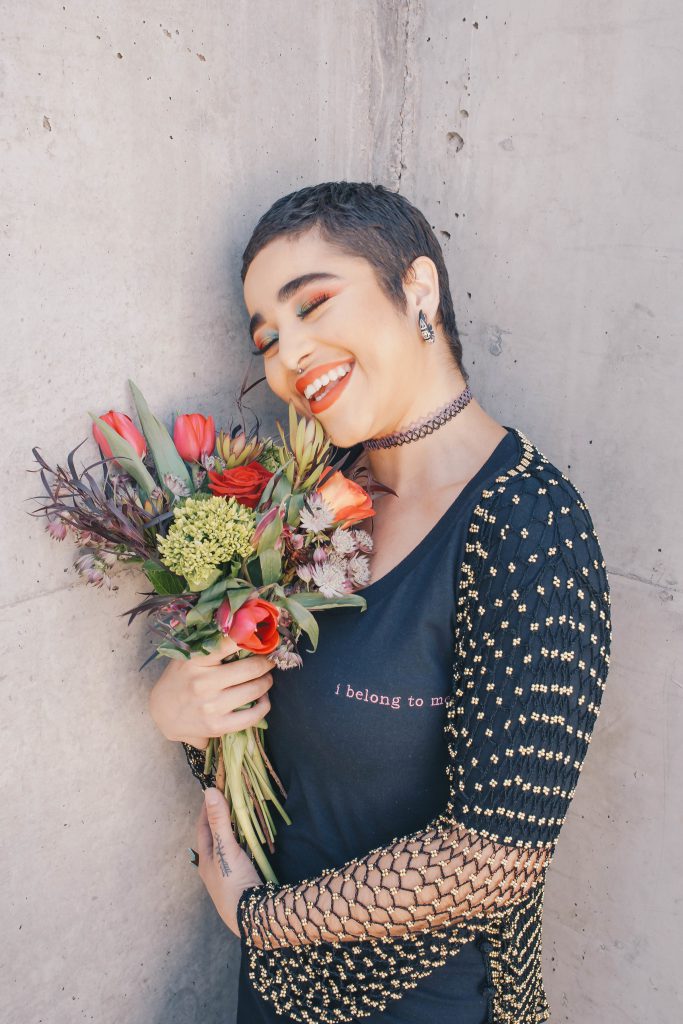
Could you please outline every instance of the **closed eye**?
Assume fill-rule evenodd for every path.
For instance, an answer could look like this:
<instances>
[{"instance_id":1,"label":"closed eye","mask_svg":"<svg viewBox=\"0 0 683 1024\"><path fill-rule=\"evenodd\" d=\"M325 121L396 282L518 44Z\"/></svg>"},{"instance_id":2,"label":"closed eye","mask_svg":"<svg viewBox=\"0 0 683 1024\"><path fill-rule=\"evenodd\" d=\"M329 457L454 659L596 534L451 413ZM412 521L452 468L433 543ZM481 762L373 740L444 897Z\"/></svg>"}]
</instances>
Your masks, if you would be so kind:
<instances>
[{"instance_id":1,"label":"closed eye","mask_svg":"<svg viewBox=\"0 0 683 1024\"><path fill-rule=\"evenodd\" d=\"M300 319L304 319L308 314L321 305L330 297L328 293L324 293L314 297L299 307L296 314ZM252 354L261 355L269 349L278 341L278 337L276 336L261 347L251 348Z\"/></svg>"},{"instance_id":2,"label":"closed eye","mask_svg":"<svg viewBox=\"0 0 683 1024\"><path fill-rule=\"evenodd\" d=\"M310 300L302 305L297 312L297 316L303 319L309 313L314 309L323 304L330 296L326 293L322 293L322 294L315 296Z\"/></svg>"},{"instance_id":3,"label":"closed eye","mask_svg":"<svg viewBox=\"0 0 683 1024\"><path fill-rule=\"evenodd\" d=\"M272 339L266 344L261 347L253 347L250 352L255 355L261 355L265 352L274 344L278 341L277 336Z\"/></svg>"}]
</instances>

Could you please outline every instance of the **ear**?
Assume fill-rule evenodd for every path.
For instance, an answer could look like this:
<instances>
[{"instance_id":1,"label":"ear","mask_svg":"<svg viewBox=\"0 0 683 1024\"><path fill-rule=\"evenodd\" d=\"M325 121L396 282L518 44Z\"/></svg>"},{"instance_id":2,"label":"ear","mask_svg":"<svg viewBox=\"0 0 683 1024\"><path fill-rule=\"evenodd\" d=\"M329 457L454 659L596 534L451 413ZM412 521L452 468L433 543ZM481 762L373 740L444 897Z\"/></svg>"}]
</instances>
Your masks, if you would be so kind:
<instances>
[{"instance_id":1,"label":"ear","mask_svg":"<svg viewBox=\"0 0 683 1024\"><path fill-rule=\"evenodd\" d=\"M404 280L404 289L408 303L408 312L417 319L418 312L421 308L429 322L434 322L439 305L440 293L437 270L433 260L427 256L418 256L407 268Z\"/></svg>"}]
</instances>

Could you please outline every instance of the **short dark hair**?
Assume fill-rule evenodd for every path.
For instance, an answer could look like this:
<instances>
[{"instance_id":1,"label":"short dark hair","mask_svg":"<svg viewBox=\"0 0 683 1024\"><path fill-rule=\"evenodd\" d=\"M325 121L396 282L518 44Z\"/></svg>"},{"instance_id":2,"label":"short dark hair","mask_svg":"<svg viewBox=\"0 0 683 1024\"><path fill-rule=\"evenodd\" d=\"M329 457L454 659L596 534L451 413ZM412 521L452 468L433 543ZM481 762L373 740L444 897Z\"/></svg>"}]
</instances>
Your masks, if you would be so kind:
<instances>
[{"instance_id":1,"label":"short dark hair","mask_svg":"<svg viewBox=\"0 0 683 1024\"><path fill-rule=\"evenodd\" d=\"M325 240L347 254L365 258L373 268L380 287L399 311L405 313L407 308L403 285L407 269L414 259L423 254L432 259L437 269L440 297L436 318L446 336L457 366L466 383L470 377L462 365L462 345L459 337L445 263L440 245L424 215L403 196L384 187L366 182L337 181L309 186L279 198L260 218L243 253L241 279L244 283L249 266L259 251L276 237L302 234L316 226Z\"/></svg>"}]
</instances>

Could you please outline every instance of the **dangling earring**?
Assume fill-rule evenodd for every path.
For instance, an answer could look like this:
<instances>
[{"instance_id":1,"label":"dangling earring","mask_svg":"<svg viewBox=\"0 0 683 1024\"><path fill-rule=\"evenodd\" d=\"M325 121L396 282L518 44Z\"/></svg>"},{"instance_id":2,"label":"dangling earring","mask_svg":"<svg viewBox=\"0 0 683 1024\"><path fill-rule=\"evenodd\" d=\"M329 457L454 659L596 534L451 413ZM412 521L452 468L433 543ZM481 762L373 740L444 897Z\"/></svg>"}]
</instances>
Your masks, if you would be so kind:
<instances>
[{"instance_id":1,"label":"dangling earring","mask_svg":"<svg viewBox=\"0 0 683 1024\"><path fill-rule=\"evenodd\" d=\"M420 331L425 342L430 343L435 343L435 333L432 324L427 321L422 309L419 310L418 322Z\"/></svg>"}]
</instances>

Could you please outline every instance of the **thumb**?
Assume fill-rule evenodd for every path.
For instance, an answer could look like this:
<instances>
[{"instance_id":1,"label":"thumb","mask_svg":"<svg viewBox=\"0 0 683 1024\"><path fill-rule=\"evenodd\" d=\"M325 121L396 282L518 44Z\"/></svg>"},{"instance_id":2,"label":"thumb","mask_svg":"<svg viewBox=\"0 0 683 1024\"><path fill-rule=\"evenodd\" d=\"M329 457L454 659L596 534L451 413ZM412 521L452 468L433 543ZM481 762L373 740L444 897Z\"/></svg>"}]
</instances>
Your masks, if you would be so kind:
<instances>
[{"instance_id":1,"label":"thumb","mask_svg":"<svg viewBox=\"0 0 683 1024\"><path fill-rule=\"evenodd\" d=\"M213 831L217 829L221 833L225 831L232 833L230 822L230 806L222 791L215 787L207 787L204 791L204 796L208 821Z\"/></svg>"}]
</instances>

